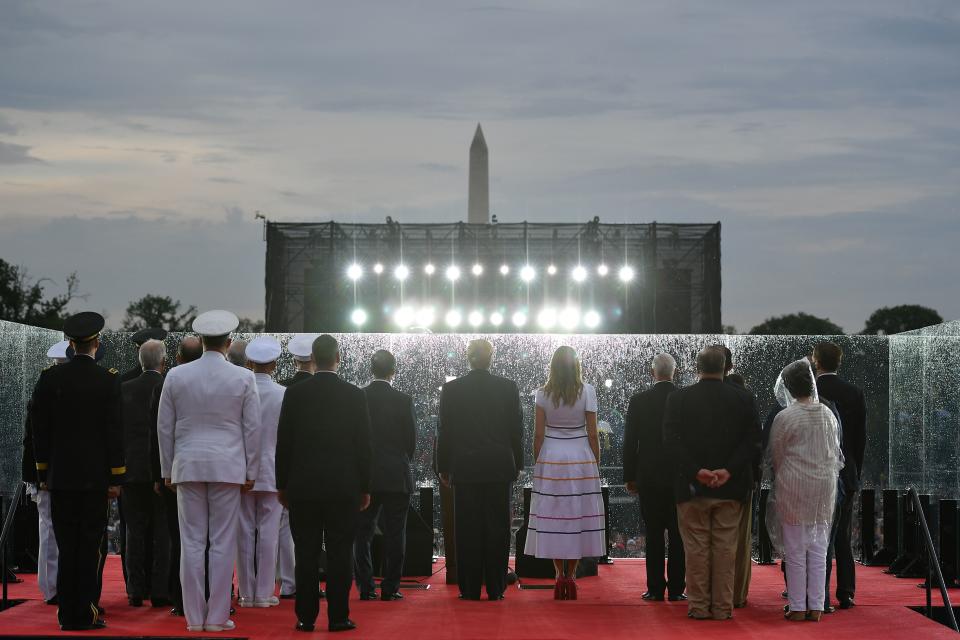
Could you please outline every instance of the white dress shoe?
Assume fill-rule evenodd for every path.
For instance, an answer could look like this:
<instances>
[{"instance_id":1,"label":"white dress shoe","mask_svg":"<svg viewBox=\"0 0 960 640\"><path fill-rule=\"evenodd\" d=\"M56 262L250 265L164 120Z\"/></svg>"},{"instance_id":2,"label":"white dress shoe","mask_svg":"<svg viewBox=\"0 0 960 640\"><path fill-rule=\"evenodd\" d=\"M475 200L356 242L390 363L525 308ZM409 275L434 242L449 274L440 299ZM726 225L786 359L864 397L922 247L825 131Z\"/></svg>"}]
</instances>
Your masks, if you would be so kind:
<instances>
[{"instance_id":1,"label":"white dress shoe","mask_svg":"<svg viewBox=\"0 0 960 640\"><path fill-rule=\"evenodd\" d=\"M279 605L280 601L278 597L272 596L267 598L257 598L254 602L253 606L260 608L265 608Z\"/></svg>"},{"instance_id":2,"label":"white dress shoe","mask_svg":"<svg viewBox=\"0 0 960 640\"><path fill-rule=\"evenodd\" d=\"M193 632L201 632L205 630L204 625L187 625L187 630Z\"/></svg>"},{"instance_id":3,"label":"white dress shoe","mask_svg":"<svg viewBox=\"0 0 960 640\"><path fill-rule=\"evenodd\" d=\"M225 623L221 624L207 624L203 626L204 631L211 632L216 632L232 630L234 629L236 625L233 621L228 619Z\"/></svg>"},{"instance_id":4,"label":"white dress shoe","mask_svg":"<svg viewBox=\"0 0 960 640\"><path fill-rule=\"evenodd\" d=\"M248 608L257 606L253 598L245 597L240 596L237 600L238 607L244 608Z\"/></svg>"}]
</instances>

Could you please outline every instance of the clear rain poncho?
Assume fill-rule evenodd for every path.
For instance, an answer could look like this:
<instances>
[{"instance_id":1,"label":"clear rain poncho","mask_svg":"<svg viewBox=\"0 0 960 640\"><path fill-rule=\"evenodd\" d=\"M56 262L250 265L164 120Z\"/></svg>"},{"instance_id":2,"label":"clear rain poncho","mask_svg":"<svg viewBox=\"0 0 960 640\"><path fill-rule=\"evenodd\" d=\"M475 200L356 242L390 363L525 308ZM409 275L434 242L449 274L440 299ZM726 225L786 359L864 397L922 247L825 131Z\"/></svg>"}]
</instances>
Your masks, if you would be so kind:
<instances>
[{"instance_id":1,"label":"clear rain poncho","mask_svg":"<svg viewBox=\"0 0 960 640\"><path fill-rule=\"evenodd\" d=\"M774 395L783 409L778 413L770 429L769 443L764 454L763 470L770 482L771 490L767 503L767 529L774 546L782 552L781 524L801 525L828 524L832 522L836 497L838 473L843 467L837 420L829 409L819 402L815 377L808 361L804 359L790 363L783 369L774 386ZM810 401L800 401L792 396L783 378L798 374L810 376L813 391Z\"/></svg>"}]
</instances>

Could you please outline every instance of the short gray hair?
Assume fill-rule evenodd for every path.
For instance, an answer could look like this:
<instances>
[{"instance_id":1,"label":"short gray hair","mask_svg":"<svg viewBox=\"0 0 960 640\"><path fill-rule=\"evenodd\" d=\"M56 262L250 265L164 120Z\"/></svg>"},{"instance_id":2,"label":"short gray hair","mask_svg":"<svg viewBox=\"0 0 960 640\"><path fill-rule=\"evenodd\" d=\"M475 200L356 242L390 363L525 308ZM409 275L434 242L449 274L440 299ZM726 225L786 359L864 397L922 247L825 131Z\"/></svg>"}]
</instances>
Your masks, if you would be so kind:
<instances>
[{"instance_id":1,"label":"short gray hair","mask_svg":"<svg viewBox=\"0 0 960 640\"><path fill-rule=\"evenodd\" d=\"M494 347L490 342L484 339L476 339L469 342L467 349L467 356L470 366L474 369L489 369L494 352Z\"/></svg>"},{"instance_id":2,"label":"short gray hair","mask_svg":"<svg viewBox=\"0 0 960 640\"><path fill-rule=\"evenodd\" d=\"M674 357L666 353L659 353L652 360L651 368L655 377L673 379L677 366Z\"/></svg>"},{"instance_id":3,"label":"short gray hair","mask_svg":"<svg viewBox=\"0 0 960 640\"><path fill-rule=\"evenodd\" d=\"M151 370L158 370L162 365L166 358L166 350L165 345L161 340L151 339L145 342L140 346L138 355L141 366L144 371Z\"/></svg>"},{"instance_id":4,"label":"short gray hair","mask_svg":"<svg viewBox=\"0 0 960 640\"><path fill-rule=\"evenodd\" d=\"M245 353L248 341L244 340L234 340L231 344L226 355L226 359L233 364L241 367L245 367L247 363L247 359Z\"/></svg>"}]
</instances>

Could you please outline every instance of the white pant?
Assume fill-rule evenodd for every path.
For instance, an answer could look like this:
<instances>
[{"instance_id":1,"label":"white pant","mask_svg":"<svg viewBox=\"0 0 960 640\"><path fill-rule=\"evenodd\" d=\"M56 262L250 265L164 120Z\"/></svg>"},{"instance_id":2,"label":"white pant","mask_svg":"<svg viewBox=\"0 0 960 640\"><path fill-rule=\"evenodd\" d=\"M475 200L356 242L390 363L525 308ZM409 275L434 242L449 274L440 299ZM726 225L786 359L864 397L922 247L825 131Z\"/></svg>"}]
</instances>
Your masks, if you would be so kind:
<instances>
[{"instance_id":1,"label":"white pant","mask_svg":"<svg viewBox=\"0 0 960 640\"><path fill-rule=\"evenodd\" d=\"M782 533L790 611L822 610L825 599L826 557L828 545L830 528L830 524L794 525L782 524Z\"/></svg>"},{"instance_id":2,"label":"white pant","mask_svg":"<svg viewBox=\"0 0 960 640\"><path fill-rule=\"evenodd\" d=\"M223 483L184 482L177 485L178 516L181 541L180 573L185 617L189 626L225 624L229 617L234 562L237 552L237 533L240 499L240 485ZM205 554L209 538L209 556L208 577L210 598L205 600Z\"/></svg>"},{"instance_id":3,"label":"white pant","mask_svg":"<svg viewBox=\"0 0 960 640\"><path fill-rule=\"evenodd\" d=\"M291 595L296 592L295 573L295 560L294 545L291 530L289 526L289 511L284 507L281 517L279 535L278 565L277 570L280 579L280 595Z\"/></svg>"},{"instance_id":4,"label":"white pant","mask_svg":"<svg viewBox=\"0 0 960 640\"><path fill-rule=\"evenodd\" d=\"M58 549L53 529L51 513L51 500L49 491L40 490L36 495L36 500L39 516L38 581L38 585L44 600L49 600L57 595Z\"/></svg>"},{"instance_id":5,"label":"white pant","mask_svg":"<svg viewBox=\"0 0 960 640\"><path fill-rule=\"evenodd\" d=\"M274 492L264 492L254 491L241 495L238 540L237 576L239 587L239 595L250 600L262 600L272 597L274 593L282 506L278 503L278 494Z\"/></svg>"}]
</instances>

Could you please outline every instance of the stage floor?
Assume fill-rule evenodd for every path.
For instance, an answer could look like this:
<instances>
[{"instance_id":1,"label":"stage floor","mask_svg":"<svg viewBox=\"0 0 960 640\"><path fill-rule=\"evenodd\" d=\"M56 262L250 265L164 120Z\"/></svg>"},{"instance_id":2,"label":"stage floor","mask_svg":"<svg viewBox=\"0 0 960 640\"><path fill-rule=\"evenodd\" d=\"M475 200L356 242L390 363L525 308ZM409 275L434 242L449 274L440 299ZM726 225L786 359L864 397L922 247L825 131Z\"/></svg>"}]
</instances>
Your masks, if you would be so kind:
<instances>
[{"instance_id":1,"label":"stage floor","mask_svg":"<svg viewBox=\"0 0 960 640\"><path fill-rule=\"evenodd\" d=\"M821 623L788 623L782 619L782 579L778 566L755 566L748 607L735 612L733 621L724 622L688 620L684 603L646 603L639 598L645 582L643 560L617 560L613 565L600 567L599 577L579 580L580 600L573 602L554 602L551 590L521 590L511 586L504 601L465 602L458 600L456 586L445 586L442 561L435 564L436 574L421 581L430 585L428 590L406 590L403 602L359 601L354 591L351 602L351 617L359 627L345 637L392 638L602 640L648 638L779 638L877 639L944 640L958 637L948 629L907 608L924 603L924 592L916 587L917 580L900 580L882 573L879 568L857 567L857 607L826 616ZM272 609L240 609L233 618L238 626L232 633L187 633L184 619L171 617L166 609L127 607L118 557L110 556L107 564L103 602L109 627L97 636L183 636L239 637L260 639L299 637L307 638L326 633L324 604L315 634L294 633L293 602L286 600ZM22 575L24 582L10 587L10 597L29 600L0 614L0 637L59 635L54 608L41 602L33 575ZM546 584L542 579L524 584Z\"/></svg>"}]
</instances>

